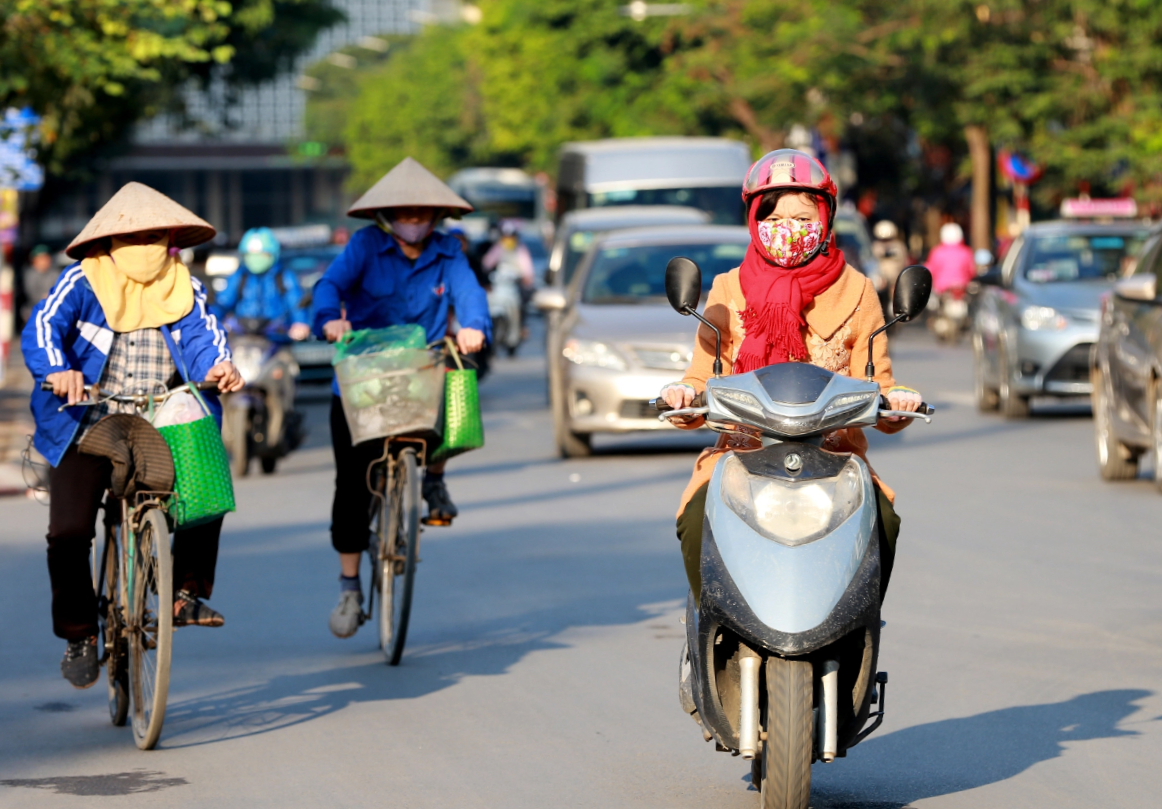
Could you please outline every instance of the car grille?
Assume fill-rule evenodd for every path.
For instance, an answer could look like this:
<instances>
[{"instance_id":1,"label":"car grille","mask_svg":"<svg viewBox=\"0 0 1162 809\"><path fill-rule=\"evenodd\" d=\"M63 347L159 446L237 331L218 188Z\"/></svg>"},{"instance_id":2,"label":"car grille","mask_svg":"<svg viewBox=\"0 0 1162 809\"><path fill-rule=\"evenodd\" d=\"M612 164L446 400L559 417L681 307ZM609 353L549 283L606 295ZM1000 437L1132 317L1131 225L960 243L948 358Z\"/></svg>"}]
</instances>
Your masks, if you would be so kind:
<instances>
[{"instance_id":1,"label":"car grille","mask_svg":"<svg viewBox=\"0 0 1162 809\"><path fill-rule=\"evenodd\" d=\"M656 409L652 407L649 400L626 400L621 403L620 414L621 419L654 419L660 414Z\"/></svg>"},{"instance_id":2,"label":"car grille","mask_svg":"<svg viewBox=\"0 0 1162 809\"><path fill-rule=\"evenodd\" d=\"M1073 346L1049 371L1044 378L1048 382L1088 382L1090 377L1090 365L1091 343L1083 343Z\"/></svg>"},{"instance_id":3,"label":"car grille","mask_svg":"<svg viewBox=\"0 0 1162 809\"><path fill-rule=\"evenodd\" d=\"M692 358L692 351L685 347L631 347L630 350L636 358L639 364L644 368L660 370L686 370Z\"/></svg>"}]
</instances>

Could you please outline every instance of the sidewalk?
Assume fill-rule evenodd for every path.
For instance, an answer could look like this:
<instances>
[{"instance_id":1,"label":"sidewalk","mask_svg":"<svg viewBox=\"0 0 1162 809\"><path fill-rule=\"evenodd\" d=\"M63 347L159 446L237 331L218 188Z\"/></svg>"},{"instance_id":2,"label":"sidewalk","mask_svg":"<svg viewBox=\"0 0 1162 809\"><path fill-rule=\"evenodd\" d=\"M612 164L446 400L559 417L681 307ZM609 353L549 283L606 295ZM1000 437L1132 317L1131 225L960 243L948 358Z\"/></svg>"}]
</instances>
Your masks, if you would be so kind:
<instances>
[{"instance_id":1,"label":"sidewalk","mask_svg":"<svg viewBox=\"0 0 1162 809\"><path fill-rule=\"evenodd\" d=\"M29 397L32 387L32 378L24 364L18 341L13 342L4 383L0 390L0 496L23 495L26 491L21 455L34 429L34 425L29 408ZM43 461L37 454L35 459Z\"/></svg>"}]
</instances>

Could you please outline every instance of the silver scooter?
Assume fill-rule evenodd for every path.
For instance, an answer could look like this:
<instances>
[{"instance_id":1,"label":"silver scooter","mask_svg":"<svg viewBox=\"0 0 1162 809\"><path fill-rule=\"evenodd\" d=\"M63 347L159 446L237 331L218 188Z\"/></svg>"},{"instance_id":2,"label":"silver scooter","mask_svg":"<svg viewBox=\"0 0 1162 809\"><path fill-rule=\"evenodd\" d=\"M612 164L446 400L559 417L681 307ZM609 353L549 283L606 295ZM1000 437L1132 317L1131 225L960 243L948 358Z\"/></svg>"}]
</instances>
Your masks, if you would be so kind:
<instances>
[{"instance_id":1,"label":"silver scooter","mask_svg":"<svg viewBox=\"0 0 1162 809\"><path fill-rule=\"evenodd\" d=\"M812 762L833 762L882 724L887 673L879 670L881 573L877 496L869 469L858 456L822 450L823 435L839 428L873 426L886 415L930 419L933 409L924 403L916 413L890 411L873 376L871 341L892 324L922 314L931 290L931 274L922 266L903 269L894 290L894 319L871 336L865 378L851 378L807 363L782 363L744 374L721 378L721 360L716 358L714 376L691 407L671 411L660 398L653 404L662 417L701 415L712 430L759 437L762 449L727 453L716 466L708 488L701 554L701 593L688 598L685 620L688 643L680 664L680 701L718 748L752 761L752 783L760 790L763 809L808 809ZM690 259L674 258L667 267L666 290L672 307L718 331L697 312L702 272Z\"/></svg>"}]
</instances>

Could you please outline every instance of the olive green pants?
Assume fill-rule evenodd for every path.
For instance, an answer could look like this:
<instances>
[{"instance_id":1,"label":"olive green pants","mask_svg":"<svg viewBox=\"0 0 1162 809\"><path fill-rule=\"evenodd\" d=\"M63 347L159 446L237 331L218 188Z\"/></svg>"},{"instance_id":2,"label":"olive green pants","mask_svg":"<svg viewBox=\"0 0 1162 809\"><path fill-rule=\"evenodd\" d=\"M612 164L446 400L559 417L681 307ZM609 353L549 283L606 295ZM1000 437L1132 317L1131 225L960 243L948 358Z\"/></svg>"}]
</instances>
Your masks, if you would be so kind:
<instances>
[{"instance_id":1,"label":"olive green pants","mask_svg":"<svg viewBox=\"0 0 1162 809\"><path fill-rule=\"evenodd\" d=\"M700 562L705 507L709 482L697 490L677 520L676 528L688 580L693 593L699 594L701 585ZM881 564L881 604L885 595L894 563L895 552L901 521L891 502L880 489L876 487L879 516L879 540Z\"/></svg>"}]
</instances>

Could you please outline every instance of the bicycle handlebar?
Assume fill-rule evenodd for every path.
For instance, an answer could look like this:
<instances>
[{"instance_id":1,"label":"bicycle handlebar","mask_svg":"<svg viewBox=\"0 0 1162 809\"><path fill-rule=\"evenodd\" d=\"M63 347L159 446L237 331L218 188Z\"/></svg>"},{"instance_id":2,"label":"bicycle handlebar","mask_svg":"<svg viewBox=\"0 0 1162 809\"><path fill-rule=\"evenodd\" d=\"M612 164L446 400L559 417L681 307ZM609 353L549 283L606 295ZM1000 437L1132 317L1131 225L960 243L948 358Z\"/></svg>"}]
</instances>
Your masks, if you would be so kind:
<instances>
[{"instance_id":1,"label":"bicycle handlebar","mask_svg":"<svg viewBox=\"0 0 1162 809\"><path fill-rule=\"evenodd\" d=\"M131 404L141 401L146 401L151 398L157 401L167 398L186 389L188 385L184 384L178 387L166 390L164 393L158 394L136 393L132 394L120 393L102 397L102 401L110 401L118 403ZM214 381L203 381L192 384L195 388L201 391L218 391L218 383ZM84 391L91 396L95 393L100 396L100 388L95 385L84 385ZM54 392L54 385L47 381L42 381L39 388L43 391Z\"/></svg>"}]
</instances>

